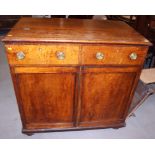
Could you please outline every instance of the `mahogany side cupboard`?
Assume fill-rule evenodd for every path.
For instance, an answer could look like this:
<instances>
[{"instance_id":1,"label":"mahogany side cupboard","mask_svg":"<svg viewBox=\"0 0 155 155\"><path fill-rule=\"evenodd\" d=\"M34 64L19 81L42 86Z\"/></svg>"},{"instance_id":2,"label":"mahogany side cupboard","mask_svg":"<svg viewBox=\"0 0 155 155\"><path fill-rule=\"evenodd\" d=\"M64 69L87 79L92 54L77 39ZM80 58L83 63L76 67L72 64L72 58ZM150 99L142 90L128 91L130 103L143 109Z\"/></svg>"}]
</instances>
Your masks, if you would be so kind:
<instances>
[{"instance_id":1,"label":"mahogany side cupboard","mask_svg":"<svg viewBox=\"0 0 155 155\"><path fill-rule=\"evenodd\" d=\"M118 128L125 125L125 121L132 99L146 55L150 42L125 23L117 21L110 21L75 19L47 19L21 18L19 21L5 37L3 41L5 45L7 55L20 113L23 127L22 133L31 134L37 132L50 131L88 129L99 128L109 128L107 127Z\"/></svg>"}]
</instances>

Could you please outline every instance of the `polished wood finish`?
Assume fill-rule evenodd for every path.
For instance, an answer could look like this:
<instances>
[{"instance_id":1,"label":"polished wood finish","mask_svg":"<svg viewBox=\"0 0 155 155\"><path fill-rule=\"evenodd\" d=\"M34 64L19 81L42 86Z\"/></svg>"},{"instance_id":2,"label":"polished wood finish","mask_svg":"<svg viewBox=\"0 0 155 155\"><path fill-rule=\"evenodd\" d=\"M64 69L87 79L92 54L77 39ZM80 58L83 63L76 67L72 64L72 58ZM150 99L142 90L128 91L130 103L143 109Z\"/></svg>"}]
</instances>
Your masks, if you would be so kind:
<instances>
[{"instance_id":1,"label":"polished wood finish","mask_svg":"<svg viewBox=\"0 0 155 155\"><path fill-rule=\"evenodd\" d=\"M21 17L31 17L31 15L0 15L0 39L4 34L5 36L18 21Z\"/></svg>"},{"instance_id":2,"label":"polished wood finish","mask_svg":"<svg viewBox=\"0 0 155 155\"><path fill-rule=\"evenodd\" d=\"M123 22L119 21L104 21L100 20L80 19L65 19L61 18L53 19L48 19L42 18L44 19L26 18L22 18L8 34L4 39L5 42L22 42L59 42L84 43L96 43L117 44L127 44L146 45L150 45L149 41L143 37L132 28Z\"/></svg>"},{"instance_id":3,"label":"polished wood finish","mask_svg":"<svg viewBox=\"0 0 155 155\"><path fill-rule=\"evenodd\" d=\"M81 64L86 65L92 64L99 65L103 64L110 65L139 65L144 62L143 61L145 57L147 49L147 47L143 47L131 46L131 47L119 45L115 46L91 45L86 45L64 44L54 44L50 45L48 44L38 45L30 44L16 45L8 44L5 46L8 54L8 59L10 64L13 65L48 65L52 64L53 65L77 65L81 63ZM25 58L23 60L19 60L17 57L17 52L22 52L25 54ZM59 60L57 56L57 52L64 52L65 56L64 60ZM104 54L104 58L101 60L97 60L96 56L97 52L100 52ZM137 58L136 60L132 60L130 59L130 55L131 53L135 53L137 54ZM80 51L81 48L81 53Z\"/></svg>"},{"instance_id":4,"label":"polished wood finish","mask_svg":"<svg viewBox=\"0 0 155 155\"><path fill-rule=\"evenodd\" d=\"M59 64L61 65L66 64L64 65L71 64L78 64L79 58L78 59L79 55L78 53L79 51L79 46L77 45L71 45L67 44L63 45L61 44L43 45L37 45L31 44L25 45L13 45L10 44L6 45L6 51L7 49L9 63L12 65L23 65L46 64ZM57 52L64 52L65 56L65 59L63 60L59 60L57 57ZM18 52L22 52L21 51L25 54L25 58L22 60L18 60L17 55Z\"/></svg>"},{"instance_id":5,"label":"polished wood finish","mask_svg":"<svg viewBox=\"0 0 155 155\"><path fill-rule=\"evenodd\" d=\"M58 72L65 73L74 73L78 70L76 68L70 67L29 67L23 66L25 67L16 67L15 66L14 71L16 74L20 73L18 74L23 73L60 73Z\"/></svg>"},{"instance_id":6,"label":"polished wood finish","mask_svg":"<svg viewBox=\"0 0 155 155\"><path fill-rule=\"evenodd\" d=\"M4 41L11 73L23 126L23 132L30 134L36 132L51 131L74 130L87 129L106 128L110 127L117 128L125 126L125 121L140 74L147 51L149 43L145 38L140 35L124 23L120 22L66 19L34 19L22 18L4 39ZM58 58L57 52L63 52L63 57ZM99 52L102 53L99 57L95 54ZM134 53L132 57L130 55Z\"/></svg>"},{"instance_id":7,"label":"polished wood finish","mask_svg":"<svg viewBox=\"0 0 155 155\"><path fill-rule=\"evenodd\" d=\"M75 74L69 73L63 73L59 72L55 73L47 73L41 74L40 72L36 74L31 73L31 74L25 72L16 74L16 79L18 83L18 90L20 94L21 104L22 105L24 114L26 126L27 128L31 128L32 126L36 126L37 128L48 127L52 128L53 127L57 128L58 127L72 127L74 119L73 121L74 116L73 112L74 102L74 96L75 78ZM65 68L62 69L65 70Z\"/></svg>"},{"instance_id":8,"label":"polished wood finish","mask_svg":"<svg viewBox=\"0 0 155 155\"><path fill-rule=\"evenodd\" d=\"M145 58L146 53L147 49L148 48L132 46L129 49L129 46L117 46L119 45L111 46L105 46L101 45L99 46L85 45L87 46L82 46L82 64L88 65L89 64L99 65L103 64L108 65L138 65L142 64ZM97 52L100 52L104 54L104 58L101 60L97 60L96 55ZM131 60L130 58L130 54L133 53L133 52L137 54L137 59L135 60Z\"/></svg>"},{"instance_id":9,"label":"polished wood finish","mask_svg":"<svg viewBox=\"0 0 155 155\"><path fill-rule=\"evenodd\" d=\"M96 126L96 124L101 126L106 122L117 122L118 120L123 121L125 118L125 110L129 100L131 90L133 89L133 85L136 75L137 68L125 68L124 69L118 68L106 68L90 68L84 68L83 72L82 85L82 94L81 109L80 126ZM125 95L120 95L120 94L124 94Z\"/></svg>"}]
</instances>

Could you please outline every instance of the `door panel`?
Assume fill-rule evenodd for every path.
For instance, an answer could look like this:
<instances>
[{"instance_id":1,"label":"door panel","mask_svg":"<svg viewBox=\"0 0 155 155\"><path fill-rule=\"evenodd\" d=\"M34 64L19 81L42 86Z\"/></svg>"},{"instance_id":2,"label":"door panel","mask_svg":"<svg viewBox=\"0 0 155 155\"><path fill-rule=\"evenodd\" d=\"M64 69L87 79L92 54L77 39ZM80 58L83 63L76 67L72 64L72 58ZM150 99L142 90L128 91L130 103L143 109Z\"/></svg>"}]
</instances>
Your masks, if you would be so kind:
<instances>
[{"instance_id":1,"label":"door panel","mask_svg":"<svg viewBox=\"0 0 155 155\"><path fill-rule=\"evenodd\" d=\"M126 110L132 87L133 86L136 75L135 69L133 68L126 69L116 68L112 69L106 68L86 68L83 70L82 77L82 92L81 105L80 126L84 126L103 125L110 123L110 124L115 123L124 119L125 110Z\"/></svg>"},{"instance_id":2,"label":"door panel","mask_svg":"<svg viewBox=\"0 0 155 155\"><path fill-rule=\"evenodd\" d=\"M65 72L65 69L61 70L57 70L49 68L49 73L48 71L47 73L48 68L45 68L46 73L43 73L44 69L43 68L39 69L38 67L38 73L30 68L30 71L33 71L33 73L29 72L28 66L24 71L24 74L19 68L15 70L20 72L15 74L17 79L18 84L18 88L20 93L21 102L20 103L22 106L26 123L27 128L47 128L56 127L54 128L61 127L72 127L73 125L73 121L74 115L73 111L74 107L74 98L75 92L76 74L71 72L72 73Z\"/></svg>"}]
</instances>

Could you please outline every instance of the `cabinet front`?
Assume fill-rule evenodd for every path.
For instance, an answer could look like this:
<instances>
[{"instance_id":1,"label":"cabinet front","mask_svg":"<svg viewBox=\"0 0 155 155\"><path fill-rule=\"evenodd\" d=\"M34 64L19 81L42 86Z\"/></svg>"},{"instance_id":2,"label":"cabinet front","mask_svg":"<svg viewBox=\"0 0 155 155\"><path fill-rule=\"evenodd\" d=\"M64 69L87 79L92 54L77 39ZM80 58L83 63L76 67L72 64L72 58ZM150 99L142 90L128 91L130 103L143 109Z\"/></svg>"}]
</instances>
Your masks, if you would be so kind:
<instances>
[{"instance_id":1,"label":"cabinet front","mask_svg":"<svg viewBox=\"0 0 155 155\"><path fill-rule=\"evenodd\" d=\"M64 67L37 67L38 68L32 67L16 67L14 70L16 79L16 83L18 87L19 99L21 110L23 114L24 125L26 129L33 129L64 128L68 128L73 127L74 115L75 93L76 77L76 69L71 67L66 68Z\"/></svg>"},{"instance_id":2,"label":"cabinet front","mask_svg":"<svg viewBox=\"0 0 155 155\"><path fill-rule=\"evenodd\" d=\"M115 67L115 68L108 67L106 68L91 68L87 67L82 70L81 85L81 109L79 122L79 126L84 127L101 127L107 127L110 125L114 125L118 123L124 122L125 117L128 107L130 103L130 99L132 95L132 91L134 87L137 73L137 68L132 67L120 68Z\"/></svg>"}]
</instances>

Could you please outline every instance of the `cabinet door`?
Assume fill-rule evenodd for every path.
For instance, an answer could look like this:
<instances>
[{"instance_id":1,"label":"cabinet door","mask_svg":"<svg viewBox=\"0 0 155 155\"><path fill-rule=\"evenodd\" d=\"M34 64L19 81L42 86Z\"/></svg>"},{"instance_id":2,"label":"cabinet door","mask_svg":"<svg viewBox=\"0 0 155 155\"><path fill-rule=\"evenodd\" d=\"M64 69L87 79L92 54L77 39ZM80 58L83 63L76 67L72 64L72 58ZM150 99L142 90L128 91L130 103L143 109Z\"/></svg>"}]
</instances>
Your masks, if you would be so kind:
<instances>
[{"instance_id":1,"label":"cabinet door","mask_svg":"<svg viewBox=\"0 0 155 155\"><path fill-rule=\"evenodd\" d=\"M16 84L18 87L19 100L19 104L22 114L24 122L24 128L29 129L34 129L63 128L68 128L73 126L74 116L74 106L75 100L74 102L76 79L76 68L68 67L53 67L49 68L45 67L17 67L14 69L16 80Z\"/></svg>"},{"instance_id":2,"label":"cabinet door","mask_svg":"<svg viewBox=\"0 0 155 155\"><path fill-rule=\"evenodd\" d=\"M126 113L130 103L133 87L135 85L137 73L137 68L132 67L128 68L87 68L83 69L82 73L81 82L81 109L79 122L79 126L86 127L100 126L107 127L114 124L123 123L125 118Z\"/></svg>"}]
</instances>

